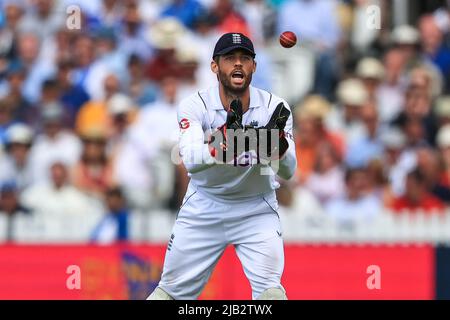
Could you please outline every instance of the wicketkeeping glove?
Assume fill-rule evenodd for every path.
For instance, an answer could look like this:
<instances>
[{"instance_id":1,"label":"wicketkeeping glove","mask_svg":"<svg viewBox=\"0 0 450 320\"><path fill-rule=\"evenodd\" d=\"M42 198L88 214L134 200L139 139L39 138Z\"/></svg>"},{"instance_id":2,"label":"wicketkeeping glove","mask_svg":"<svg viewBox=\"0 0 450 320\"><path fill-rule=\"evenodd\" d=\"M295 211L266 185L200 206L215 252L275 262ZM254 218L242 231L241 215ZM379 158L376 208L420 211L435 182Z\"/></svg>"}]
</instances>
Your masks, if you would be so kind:
<instances>
[{"instance_id":1,"label":"wicketkeeping glove","mask_svg":"<svg viewBox=\"0 0 450 320\"><path fill-rule=\"evenodd\" d=\"M265 126L257 128L258 134L258 153L260 158L264 158L272 160L278 159L282 157L287 150L289 145L285 135L284 129L287 121L290 115L290 111L286 108L282 102L277 105L277 106L268 122ZM275 143L272 147L272 138L278 138L278 143ZM273 132L275 134L272 134L272 130L277 130Z\"/></svg>"},{"instance_id":2,"label":"wicketkeeping glove","mask_svg":"<svg viewBox=\"0 0 450 320\"><path fill-rule=\"evenodd\" d=\"M232 160L236 158L237 154L237 138L234 134L234 140L232 145L229 140L230 136L227 132L227 130L243 130L242 120L243 114L242 102L238 99L234 99L231 103L229 108L227 114L226 122L215 131L211 136L209 140L209 146L211 155L221 162L227 163ZM230 143L232 146L233 151L229 147Z\"/></svg>"}]
</instances>

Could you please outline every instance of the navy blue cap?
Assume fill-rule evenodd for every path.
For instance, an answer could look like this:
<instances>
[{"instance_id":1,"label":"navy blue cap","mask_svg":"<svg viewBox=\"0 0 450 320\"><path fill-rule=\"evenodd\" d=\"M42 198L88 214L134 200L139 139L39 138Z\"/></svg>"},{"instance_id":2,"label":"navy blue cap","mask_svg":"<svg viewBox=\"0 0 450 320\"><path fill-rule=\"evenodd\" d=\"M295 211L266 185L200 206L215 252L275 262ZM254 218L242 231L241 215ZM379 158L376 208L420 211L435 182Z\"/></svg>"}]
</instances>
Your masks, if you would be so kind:
<instances>
[{"instance_id":1,"label":"navy blue cap","mask_svg":"<svg viewBox=\"0 0 450 320\"><path fill-rule=\"evenodd\" d=\"M241 33L226 33L220 37L215 46L213 56L214 57L226 54L236 49L242 49L248 51L254 58L255 56L254 47L252 41L248 37Z\"/></svg>"}]
</instances>

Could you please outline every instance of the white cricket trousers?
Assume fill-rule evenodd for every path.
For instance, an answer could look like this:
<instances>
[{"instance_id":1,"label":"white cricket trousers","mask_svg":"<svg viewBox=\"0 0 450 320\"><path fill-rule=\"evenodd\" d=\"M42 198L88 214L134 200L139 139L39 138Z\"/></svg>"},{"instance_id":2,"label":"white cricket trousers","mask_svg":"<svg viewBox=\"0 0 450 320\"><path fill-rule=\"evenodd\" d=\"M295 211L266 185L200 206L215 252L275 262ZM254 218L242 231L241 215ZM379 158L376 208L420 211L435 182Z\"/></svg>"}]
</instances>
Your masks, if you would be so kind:
<instances>
[{"instance_id":1,"label":"white cricket trousers","mask_svg":"<svg viewBox=\"0 0 450 320\"><path fill-rule=\"evenodd\" d=\"M264 290L271 288L282 288L280 281L284 267L284 254L281 225L277 211L278 205L274 191L250 200L219 202L202 193L190 185L184 199L174 226L171 238L167 247L162 276L158 286L176 300L190 300L198 298L226 247L230 244L234 245L237 254L242 264L245 274L251 285L253 299L257 299Z\"/></svg>"}]
</instances>

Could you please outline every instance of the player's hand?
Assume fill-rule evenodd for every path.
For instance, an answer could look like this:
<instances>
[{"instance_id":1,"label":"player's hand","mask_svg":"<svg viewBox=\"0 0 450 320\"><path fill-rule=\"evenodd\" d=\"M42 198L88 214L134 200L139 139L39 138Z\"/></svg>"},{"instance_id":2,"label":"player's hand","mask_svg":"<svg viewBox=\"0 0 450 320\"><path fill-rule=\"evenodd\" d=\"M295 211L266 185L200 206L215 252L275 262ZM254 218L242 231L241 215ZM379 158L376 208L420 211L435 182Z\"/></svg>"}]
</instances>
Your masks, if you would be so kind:
<instances>
[{"instance_id":1,"label":"player's hand","mask_svg":"<svg viewBox=\"0 0 450 320\"><path fill-rule=\"evenodd\" d=\"M266 158L269 160L273 160L281 158L285 154L287 150L289 145L285 135L284 129L286 125L288 119L290 115L290 111L286 108L282 102L277 105L277 106L267 124L263 127L257 128L258 132L258 148L259 154L262 158ZM272 139L275 138L279 140L272 147Z\"/></svg>"},{"instance_id":2,"label":"player's hand","mask_svg":"<svg viewBox=\"0 0 450 320\"><path fill-rule=\"evenodd\" d=\"M234 99L231 103L229 108L227 112L227 117L225 125L228 129L232 129L234 130L243 128L242 121L243 115L243 111L242 102L238 99Z\"/></svg>"},{"instance_id":3,"label":"player's hand","mask_svg":"<svg viewBox=\"0 0 450 320\"><path fill-rule=\"evenodd\" d=\"M238 154L237 145L237 133L243 131L242 119L243 115L243 110L241 100L236 99L231 102L229 109L228 107L226 122L215 131L211 136L209 140L209 146L211 155L221 162L228 163L236 158Z\"/></svg>"}]
</instances>

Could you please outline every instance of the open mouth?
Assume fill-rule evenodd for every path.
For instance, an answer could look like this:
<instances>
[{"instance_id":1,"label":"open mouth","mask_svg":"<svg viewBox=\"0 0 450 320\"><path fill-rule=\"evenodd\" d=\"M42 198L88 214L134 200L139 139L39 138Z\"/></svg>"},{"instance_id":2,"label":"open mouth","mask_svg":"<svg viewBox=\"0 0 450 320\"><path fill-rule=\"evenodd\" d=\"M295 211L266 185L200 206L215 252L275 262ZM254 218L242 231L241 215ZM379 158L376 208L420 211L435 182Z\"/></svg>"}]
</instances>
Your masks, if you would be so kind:
<instances>
[{"instance_id":1,"label":"open mouth","mask_svg":"<svg viewBox=\"0 0 450 320\"><path fill-rule=\"evenodd\" d=\"M239 84L243 83L244 79L244 75L242 71L234 71L231 75L232 78L235 83Z\"/></svg>"}]
</instances>

